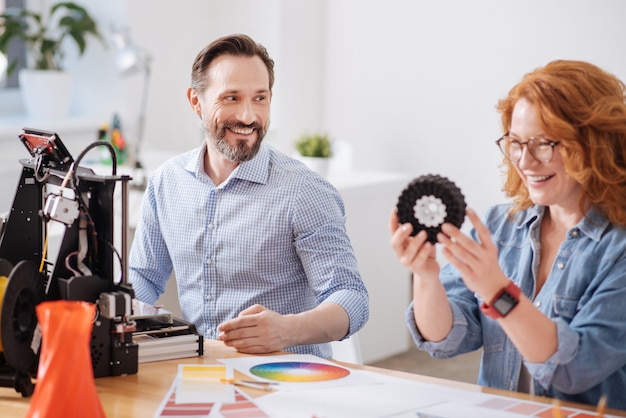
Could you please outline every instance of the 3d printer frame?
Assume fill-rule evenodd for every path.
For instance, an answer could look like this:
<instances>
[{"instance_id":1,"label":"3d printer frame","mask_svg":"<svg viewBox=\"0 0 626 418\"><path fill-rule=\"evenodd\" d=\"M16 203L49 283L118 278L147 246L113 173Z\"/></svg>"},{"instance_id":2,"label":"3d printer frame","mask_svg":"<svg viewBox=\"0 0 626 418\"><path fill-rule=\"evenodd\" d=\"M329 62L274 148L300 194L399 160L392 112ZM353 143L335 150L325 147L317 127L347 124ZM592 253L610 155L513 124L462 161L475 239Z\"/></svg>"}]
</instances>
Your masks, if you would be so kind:
<instances>
[{"instance_id":1,"label":"3d printer frame","mask_svg":"<svg viewBox=\"0 0 626 418\"><path fill-rule=\"evenodd\" d=\"M75 162L56 133L25 128L18 136L30 153L30 158L20 160L22 171L12 206L0 233L0 276L8 276L8 281L0 312L1 343L0 362L0 386L12 386L24 396L31 396L33 389L30 377L36 374L39 347L36 347L36 319L34 308L40 301L61 299L86 301L98 304L98 316L94 322L91 343L92 363L95 377L135 374L138 368L138 345L132 341L133 324L131 301L134 297L131 286L127 284L126 237L122 237L122 255L114 248L114 193L116 185L120 184L122 189L122 224L126 222L128 184L132 177L115 174L115 159L111 175L96 175L93 170L79 166L81 158L91 147L86 148ZM58 254L50 256L47 252L49 235L47 223L55 220L66 225ZM115 262L120 262L121 278L114 278ZM127 225L122 225L121 231L127 231Z\"/></svg>"}]
</instances>

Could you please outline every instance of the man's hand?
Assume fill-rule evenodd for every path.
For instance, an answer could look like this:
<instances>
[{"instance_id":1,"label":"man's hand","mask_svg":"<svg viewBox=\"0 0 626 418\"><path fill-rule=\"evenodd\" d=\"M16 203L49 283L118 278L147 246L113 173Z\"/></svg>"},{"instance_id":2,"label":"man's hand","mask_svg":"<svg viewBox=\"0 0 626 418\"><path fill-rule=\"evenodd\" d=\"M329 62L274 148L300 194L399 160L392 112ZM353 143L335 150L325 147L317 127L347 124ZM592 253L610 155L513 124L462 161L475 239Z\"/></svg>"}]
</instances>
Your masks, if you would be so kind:
<instances>
[{"instance_id":1,"label":"man's hand","mask_svg":"<svg viewBox=\"0 0 626 418\"><path fill-rule=\"evenodd\" d=\"M251 354L260 354L281 351L287 347L293 345L296 323L294 316L284 316L257 304L244 310L235 318L224 322L218 326L218 339L239 352Z\"/></svg>"}]
</instances>

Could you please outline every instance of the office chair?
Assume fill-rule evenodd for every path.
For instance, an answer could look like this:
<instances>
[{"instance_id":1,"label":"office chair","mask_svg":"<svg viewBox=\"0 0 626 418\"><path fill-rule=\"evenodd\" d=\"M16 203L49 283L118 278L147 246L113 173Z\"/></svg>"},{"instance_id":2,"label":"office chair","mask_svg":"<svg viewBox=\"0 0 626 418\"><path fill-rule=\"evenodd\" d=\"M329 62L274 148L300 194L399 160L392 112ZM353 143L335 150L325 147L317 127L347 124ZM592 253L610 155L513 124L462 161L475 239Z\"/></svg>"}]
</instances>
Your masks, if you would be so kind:
<instances>
[{"instance_id":1,"label":"office chair","mask_svg":"<svg viewBox=\"0 0 626 418\"><path fill-rule=\"evenodd\" d=\"M358 335L358 333L342 341L334 341L330 343L333 351L333 360L341 361L356 364L362 365L363 362Z\"/></svg>"}]
</instances>

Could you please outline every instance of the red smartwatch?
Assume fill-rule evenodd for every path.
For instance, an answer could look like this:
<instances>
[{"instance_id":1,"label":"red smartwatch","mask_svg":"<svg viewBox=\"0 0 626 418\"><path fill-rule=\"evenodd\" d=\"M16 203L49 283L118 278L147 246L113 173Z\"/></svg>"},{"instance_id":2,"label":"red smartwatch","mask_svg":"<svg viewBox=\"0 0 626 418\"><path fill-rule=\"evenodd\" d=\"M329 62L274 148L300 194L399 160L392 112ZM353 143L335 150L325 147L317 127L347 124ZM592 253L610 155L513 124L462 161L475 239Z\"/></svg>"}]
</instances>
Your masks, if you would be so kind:
<instances>
[{"instance_id":1,"label":"red smartwatch","mask_svg":"<svg viewBox=\"0 0 626 418\"><path fill-rule=\"evenodd\" d=\"M498 319L506 317L519 302L521 291L510 279L509 284L498 292L494 298L488 304L484 301L481 305L481 311L486 315L493 319Z\"/></svg>"}]
</instances>

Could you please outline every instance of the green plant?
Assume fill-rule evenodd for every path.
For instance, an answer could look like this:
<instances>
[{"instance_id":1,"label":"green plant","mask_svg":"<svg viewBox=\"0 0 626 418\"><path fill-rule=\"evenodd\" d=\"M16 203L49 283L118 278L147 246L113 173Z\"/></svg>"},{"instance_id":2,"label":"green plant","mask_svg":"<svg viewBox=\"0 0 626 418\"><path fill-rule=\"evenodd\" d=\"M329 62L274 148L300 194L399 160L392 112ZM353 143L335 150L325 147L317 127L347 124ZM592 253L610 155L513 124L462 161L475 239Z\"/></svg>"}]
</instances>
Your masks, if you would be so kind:
<instances>
[{"instance_id":1,"label":"green plant","mask_svg":"<svg viewBox=\"0 0 626 418\"><path fill-rule=\"evenodd\" d=\"M0 15L0 50L6 57L10 44L17 39L21 39L24 43L28 54L32 59L32 68L40 70L62 70L63 53L62 44L66 39L72 39L78 47L80 57L84 54L87 44L88 34L103 41L102 37L98 30L95 20L91 17L86 9L72 2L61 2L52 5L47 14L39 13L24 9L16 8L8 8L5 13ZM16 69L17 62L12 61L6 70L9 74Z\"/></svg>"},{"instance_id":2,"label":"green plant","mask_svg":"<svg viewBox=\"0 0 626 418\"><path fill-rule=\"evenodd\" d=\"M324 134L304 134L295 142L295 146L300 155L308 157L323 157L327 158L332 156L331 142L329 136Z\"/></svg>"}]
</instances>

